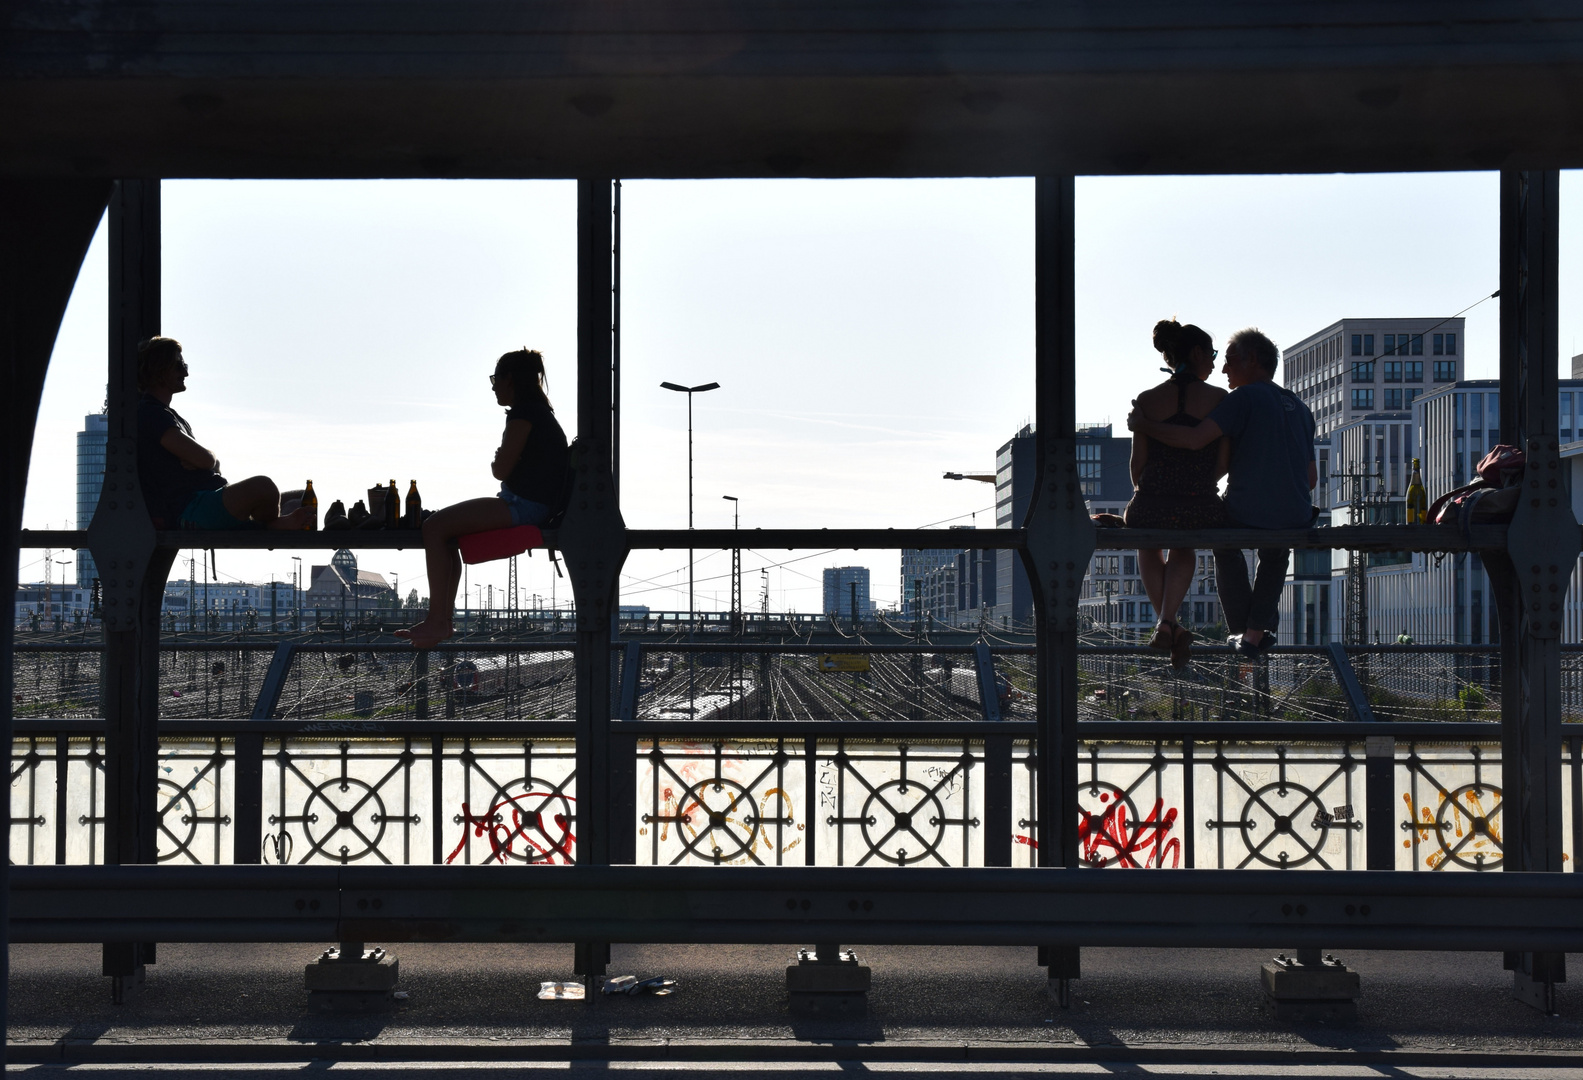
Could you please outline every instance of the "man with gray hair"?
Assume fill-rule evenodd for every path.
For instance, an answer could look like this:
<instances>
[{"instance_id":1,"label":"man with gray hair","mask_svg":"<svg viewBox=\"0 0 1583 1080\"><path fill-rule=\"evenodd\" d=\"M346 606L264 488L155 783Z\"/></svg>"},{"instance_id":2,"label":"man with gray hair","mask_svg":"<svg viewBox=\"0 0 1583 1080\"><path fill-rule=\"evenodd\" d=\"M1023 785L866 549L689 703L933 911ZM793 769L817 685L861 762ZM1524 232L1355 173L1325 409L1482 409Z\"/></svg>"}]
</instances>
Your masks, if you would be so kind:
<instances>
[{"instance_id":1,"label":"man with gray hair","mask_svg":"<svg viewBox=\"0 0 1583 1080\"><path fill-rule=\"evenodd\" d=\"M1193 427L1151 421L1135 410L1128 416L1128 428L1166 444L1191 449L1201 448L1224 436L1230 438L1232 446L1224 501L1227 527L1286 529L1309 527L1317 513L1312 504L1312 492L1318 480L1314 454L1315 420L1305 403L1274 381L1280 354L1272 341L1253 327L1232 335L1222 365L1232 392L1206 417ZM1246 559L1240 549L1215 550L1219 594L1230 637L1227 641L1249 659L1260 659L1273 643L1279 623L1279 601L1290 557L1288 548L1260 548L1257 553L1257 571L1250 586Z\"/></svg>"}]
</instances>

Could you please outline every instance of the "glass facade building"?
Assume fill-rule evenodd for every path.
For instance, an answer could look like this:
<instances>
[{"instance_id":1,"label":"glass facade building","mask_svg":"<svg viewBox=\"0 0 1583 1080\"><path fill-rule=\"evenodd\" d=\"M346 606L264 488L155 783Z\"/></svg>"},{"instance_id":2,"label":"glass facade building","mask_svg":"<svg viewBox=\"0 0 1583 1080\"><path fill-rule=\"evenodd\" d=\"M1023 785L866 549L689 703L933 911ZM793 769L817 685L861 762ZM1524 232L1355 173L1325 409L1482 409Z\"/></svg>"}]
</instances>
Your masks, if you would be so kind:
<instances>
[{"instance_id":1,"label":"glass facade building","mask_svg":"<svg viewBox=\"0 0 1583 1080\"><path fill-rule=\"evenodd\" d=\"M88 528L98 504L104 478L108 429L108 418L104 413L86 415L83 430L77 433L77 473L76 526L79 530ZM89 550L83 549L76 552L76 583L84 588L89 587L98 574Z\"/></svg>"}]
</instances>

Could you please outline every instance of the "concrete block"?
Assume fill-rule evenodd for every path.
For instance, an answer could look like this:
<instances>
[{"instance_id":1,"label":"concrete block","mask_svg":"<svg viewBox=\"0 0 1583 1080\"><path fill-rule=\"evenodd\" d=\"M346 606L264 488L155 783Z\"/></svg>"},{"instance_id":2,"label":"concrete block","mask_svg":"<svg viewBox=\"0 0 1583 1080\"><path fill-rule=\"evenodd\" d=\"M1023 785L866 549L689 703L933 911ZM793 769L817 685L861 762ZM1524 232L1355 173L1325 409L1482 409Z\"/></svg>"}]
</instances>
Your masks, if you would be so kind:
<instances>
[{"instance_id":1,"label":"concrete block","mask_svg":"<svg viewBox=\"0 0 1583 1080\"><path fill-rule=\"evenodd\" d=\"M866 1016L867 996L865 992L815 991L791 991L790 996L790 1012L793 1017L804 1019L859 1019Z\"/></svg>"},{"instance_id":2,"label":"concrete block","mask_svg":"<svg viewBox=\"0 0 1583 1080\"><path fill-rule=\"evenodd\" d=\"M305 966L305 986L311 992L345 992L360 993L393 991L399 979L399 962L395 957L386 956L375 962L361 961L342 962L335 961L311 963Z\"/></svg>"},{"instance_id":3,"label":"concrete block","mask_svg":"<svg viewBox=\"0 0 1583 1080\"><path fill-rule=\"evenodd\" d=\"M871 989L871 968L854 962L847 962L832 964L813 962L803 962L789 966L785 971L788 990L796 992L829 992L862 993Z\"/></svg>"},{"instance_id":4,"label":"concrete block","mask_svg":"<svg viewBox=\"0 0 1583 1080\"><path fill-rule=\"evenodd\" d=\"M1361 993L1359 976L1356 972L1335 961L1328 961L1318 965L1303 965L1278 960L1262 964L1261 981L1265 994L1276 1000L1355 1000Z\"/></svg>"}]
</instances>

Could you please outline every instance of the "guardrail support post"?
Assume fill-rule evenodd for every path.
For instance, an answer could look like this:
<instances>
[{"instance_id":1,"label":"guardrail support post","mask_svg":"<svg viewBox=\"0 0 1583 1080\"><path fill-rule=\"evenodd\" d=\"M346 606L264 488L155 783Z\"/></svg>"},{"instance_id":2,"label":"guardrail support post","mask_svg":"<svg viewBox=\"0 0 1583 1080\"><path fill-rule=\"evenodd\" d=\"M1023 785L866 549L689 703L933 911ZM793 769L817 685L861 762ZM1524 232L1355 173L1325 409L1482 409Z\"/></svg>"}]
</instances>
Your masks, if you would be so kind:
<instances>
[{"instance_id":1,"label":"guardrail support post","mask_svg":"<svg viewBox=\"0 0 1583 1080\"><path fill-rule=\"evenodd\" d=\"M1503 868L1510 871L1562 872L1560 646L1564 601L1580 550L1579 530L1562 476L1558 434L1558 320L1559 172L1503 170L1501 176L1501 333L1501 442L1523 448L1527 462L1506 551L1483 557L1500 607L1502 662L1502 790ZM1566 979L1562 952L1507 953L1517 999L1551 1014L1555 1011L1556 984Z\"/></svg>"},{"instance_id":2,"label":"guardrail support post","mask_svg":"<svg viewBox=\"0 0 1583 1080\"><path fill-rule=\"evenodd\" d=\"M1037 821L1038 865L1074 867L1080 863L1076 728L1079 688L1077 609L1081 585L1094 552L1095 538L1076 464L1075 349L1075 179L1069 175L1036 179L1036 429L1037 479L1026 516L1027 545L1022 554L1033 591L1037 638ZM1040 961L1048 967L1050 990L1062 1007L1070 1005L1070 981L1080 976L1079 949L1069 946L1042 946Z\"/></svg>"},{"instance_id":3,"label":"guardrail support post","mask_svg":"<svg viewBox=\"0 0 1583 1080\"><path fill-rule=\"evenodd\" d=\"M138 481L136 464L137 344L160 331L160 195L159 180L116 181L109 205L109 408L104 487L87 537L102 583L105 642L103 702L106 720L106 863L112 864L157 862L159 615L164 586L176 550L156 547L152 521ZM118 1003L143 977L144 965L153 962L153 943L105 944L104 973L112 979L112 995Z\"/></svg>"},{"instance_id":4,"label":"guardrail support post","mask_svg":"<svg viewBox=\"0 0 1583 1080\"><path fill-rule=\"evenodd\" d=\"M578 309L578 436L582 451L574 465L573 491L559 537L575 599L575 633L577 761L576 861L580 865L609 865L616 850L612 828L633 829L633 821L612 814L617 801L612 790L612 626L617 607L619 573L627 554L625 531L613 476L613 257L612 180L578 180L577 253ZM589 1003L597 999L596 984L609 959L608 942L576 942L577 973L585 977Z\"/></svg>"},{"instance_id":5,"label":"guardrail support post","mask_svg":"<svg viewBox=\"0 0 1583 1080\"><path fill-rule=\"evenodd\" d=\"M37 416L48 363L78 272L109 197L110 183L102 180L50 178L39 180L0 182L0 342L0 435L4 448L0 478L0 543L4 551L0 580L0 595L14 597L19 575L18 540ZM9 829L0 863L0 1015L6 1015L9 930ZM0 626L0 702L14 701L14 619L7 617ZM4 740L10 755L12 710L8 704L3 710ZM0 1030L0 1050L5 1042L4 1030Z\"/></svg>"}]
</instances>

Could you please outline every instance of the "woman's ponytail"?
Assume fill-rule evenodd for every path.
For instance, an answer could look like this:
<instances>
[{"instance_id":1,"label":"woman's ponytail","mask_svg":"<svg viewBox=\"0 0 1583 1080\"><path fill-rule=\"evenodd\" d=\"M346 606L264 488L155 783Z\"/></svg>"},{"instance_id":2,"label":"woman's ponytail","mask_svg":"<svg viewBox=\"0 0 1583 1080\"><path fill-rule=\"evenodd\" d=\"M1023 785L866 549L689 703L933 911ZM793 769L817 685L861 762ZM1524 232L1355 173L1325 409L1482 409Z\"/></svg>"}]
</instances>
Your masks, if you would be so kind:
<instances>
[{"instance_id":1,"label":"woman's ponytail","mask_svg":"<svg viewBox=\"0 0 1583 1080\"><path fill-rule=\"evenodd\" d=\"M524 348L502 355L497 364L497 372L510 376L515 392L521 393L525 390L531 390L539 395L547 407L554 408L550 404L547 393L547 378L542 354L537 350Z\"/></svg>"}]
</instances>

